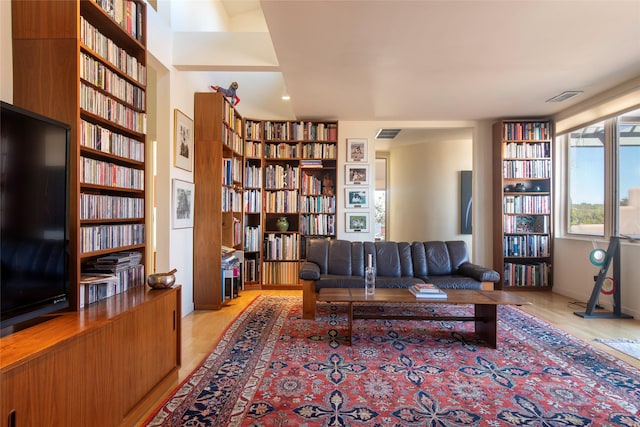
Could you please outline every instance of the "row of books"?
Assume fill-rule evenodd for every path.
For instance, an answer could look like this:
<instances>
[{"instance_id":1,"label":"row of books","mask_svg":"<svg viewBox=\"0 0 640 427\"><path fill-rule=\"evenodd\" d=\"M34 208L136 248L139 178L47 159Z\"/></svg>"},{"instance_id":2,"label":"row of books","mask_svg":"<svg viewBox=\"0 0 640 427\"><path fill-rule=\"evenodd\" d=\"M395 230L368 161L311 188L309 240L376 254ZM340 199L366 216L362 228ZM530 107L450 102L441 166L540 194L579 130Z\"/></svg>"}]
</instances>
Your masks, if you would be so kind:
<instances>
[{"instance_id":1,"label":"row of books","mask_svg":"<svg viewBox=\"0 0 640 427\"><path fill-rule=\"evenodd\" d=\"M504 215L504 233L549 233L549 215Z\"/></svg>"},{"instance_id":2,"label":"row of books","mask_svg":"<svg viewBox=\"0 0 640 427\"><path fill-rule=\"evenodd\" d=\"M222 127L222 138L223 144L230 148L232 150L239 155L243 155L244 145L244 141L241 135L231 128L224 125Z\"/></svg>"},{"instance_id":3,"label":"row of books","mask_svg":"<svg viewBox=\"0 0 640 427\"><path fill-rule=\"evenodd\" d=\"M144 190L144 170L131 168L110 163L85 157L81 157L80 166L80 183L92 184L138 190Z\"/></svg>"},{"instance_id":4,"label":"row of books","mask_svg":"<svg viewBox=\"0 0 640 427\"><path fill-rule=\"evenodd\" d=\"M80 108L83 110L119 125L137 133L146 134L146 114L142 112L137 111L122 104L116 100L104 94L82 82L80 88Z\"/></svg>"},{"instance_id":5,"label":"row of books","mask_svg":"<svg viewBox=\"0 0 640 427\"><path fill-rule=\"evenodd\" d=\"M255 165L247 164L245 167L245 179L243 184L245 188L260 188L262 185L262 168Z\"/></svg>"},{"instance_id":6,"label":"row of books","mask_svg":"<svg viewBox=\"0 0 640 427\"><path fill-rule=\"evenodd\" d=\"M504 268L504 286L512 286L516 287L521 286L529 286L544 287L549 286L548 280L550 271L550 267L548 263L542 262L541 263L527 264L505 263Z\"/></svg>"},{"instance_id":7,"label":"row of books","mask_svg":"<svg viewBox=\"0 0 640 427\"><path fill-rule=\"evenodd\" d=\"M550 239L548 235L531 235L521 236L507 235L503 237L504 243L503 250L504 256L511 257L546 257L550 255Z\"/></svg>"},{"instance_id":8,"label":"row of books","mask_svg":"<svg viewBox=\"0 0 640 427\"><path fill-rule=\"evenodd\" d=\"M245 156L248 157L257 158L261 158L262 156L262 143L260 142L246 140L245 143ZM250 136L245 136L245 138L250 138Z\"/></svg>"},{"instance_id":9,"label":"row of books","mask_svg":"<svg viewBox=\"0 0 640 427\"><path fill-rule=\"evenodd\" d=\"M549 158L551 154L550 149L550 142L530 143L523 143L509 142L504 145L504 157L507 158Z\"/></svg>"},{"instance_id":10,"label":"row of books","mask_svg":"<svg viewBox=\"0 0 640 427\"><path fill-rule=\"evenodd\" d=\"M253 282L255 283L260 282L261 278L260 277L260 264L261 264L260 260L249 258L245 258L244 265L244 280L247 282Z\"/></svg>"},{"instance_id":11,"label":"row of books","mask_svg":"<svg viewBox=\"0 0 640 427\"><path fill-rule=\"evenodd\" d=\"M270 262L263 262L263 270L262 283L266 285L277 285L296 284L298 283L299 263L295 262L280 263Z\"/></svg>"},{"instance_id":12,"label":"row of books","mask_svg":"<svg viewBox=\"0 0 640 427\"><path fill-rule=\"evenodd\" d=\"M297 144L277 143L279 144L266 144L264 148L264 157L273 159L286 158L299 158L299 145Z\"/></svg>"},{"instance_id":13,"label":"row of books","mask_svg":"<svg viewBox=\"0 0 640 427\"><path fill-rule=\"evenodd\" d=\"M115 272L114 274L86 273L81 276L80 287L80 307L82 308L89 305L126 291L132 288L143 286L146 280L144 270L144 265L137 265Z\"/></svg>"},{"instance_id":14,"label":"row of books","mask_svg":"<svg viewBox=\"0 0 640 427\"><path fill-rule=\"evenodd\" d=\"M551 136L550 122L509 122L504 124L503 129L503 139L508 140L549 140Z\"/></svg>"},{"instance_id":15,"label":"row of books","mask_svg":"<svg viewBox=\"0 0 640 427\"><path fill-rule=\"evenodd\" d=\"M262 140L262 129L261 122L257 121L245 120L245 137L247 140L251 139L256 140ZM256 146L260 146L260 143L253 142L252 145ZM253 157L258 157L261 155L253 155ZM248 149L248 142L246 145Z\"/></svg>"},{"instance_id":16,"label":"row of books","mask_svg":"<svg viewBox=\"0 0 640 427\"><path fill-rule=\"evenodd\" d=\"M145 146L143 142L120 134L95 124L81 120L80 129L80 144L85 147L108 153L135 161L144 162L145 158Z\"/></svg>"},{"instance_id":17,"label":"row of books","mask_svg":"<svg viewBox=\"0 0 640 427\"><path fill-rule=\"evenodd\" d=\"M231 158L222 158L222 185L234 185L234 182L242 182L242 161L238 158L235 157Z\"/></svg>"},{"instance_id":18,"label":"row of books","mask_svg":"<svg viewBox=\"0 0 640 427\"><path fill-rule=\"evenodd\" d=\"M133 0L94 0L108 15L131 35L138 40L142 40L144 28L142 21L142 11L144 6Z\"/></svg>"},{"instance_id":19,"label":"row of books","mask_svg":"<svg viewBox=\"0 0 640 427\"><path fill-rule=\"evenodd\" d=\"M237 112L230 101L226 98L224 98L223 117L223 121L230 132L241 135L242 131L242 118ZM239 150L235 150L242 154L242 148ZM225 140L223 137L223 141Z\"/></svg>"},{"instance_id":20,"label":"row of books","mask_svg":"<svg viewBox=\"0 0 640 427\"><path fill-rule=\"evenodd\" d=\"M290 122L291 130L291 135L292 139L297 140L328 141L336 141L337 137L337 124L333 123L303 122Z\"/></svg>"},{"instance_id":21,"label":"row of books","mask_svg":"<svg viewBox=\"0 0 640 427\"><path fill-rule=\"evenodd\" d=\"M238 191L233 188L229 187L223 187L221 192L222 196L222 204L221 208L222 212L241 212L242 207L243 197L242 192Z\"/></svg>"},{"instance_id":22,"label":"row of books","mask_svg":"<svg viewBox=\"0 0 640 427\"><path fill-rule=\"evenodd\" d=\"M107 225L85 226L80 226L80 252L85 253L121 247L144 244L145 240L145 235L144 224L117 224L115 225Z\"/></svg>"},{"instance_id":23,"label":"row of books","mask_svg":"<svg viewBox=\"0 0 640 427\"><path fill-rule=\"evenodd\" d=\"M503 178L549 178L551 173L551 164L550 160L504 160L503 165Z\"/></svg>"},{"instance_id":24,"label":"row of books","mask_svg":"<svg viewBox=\"0 0 640 427\"><path fill-rule=\"evenodd\" d=\"M81 15L80 32L80 37L81 43L94 53L99 55L116 68L120 70L132 79L143 85L146 85L146 67L138 61L136 57L129 55L126 50L120 47L109 38L102 34L97 28L92 25Z\"/></svg>"},{"instance_id":25,"label":"row of books","mask_svg":"<svg viewBox=\"0 0 640 427\"><path fill-rule=\"evenodd\" d=\"M141 88L129 82L113 71L102 62L84 53L80 53L80 78L105 91L119 99L140 110L144 110L146 105L146 100L145 91Z\"/></svg>"},{"instance_id":26,"label":"row of books","mask_svg":"<svg viewBox=\"0 0 640 427\"><path fill-rule=\"evenodd\" d=\"M261 227L257 226L257 227L248 226L245 227L244 240L244 250L247 251L256 251L256 252L260 250L260 245L262 240L261 231Z\"/></svg>"},{"instance_id":27,"label":"row of books","mask_svg":"<svg viewBox=\"0 0 640 427\"><path fill-rule=\"evenodd\" d=\"M434 285L430 283L422 283L410 286L409 291L418 299L447 299L447 294L443 291L438 288Z\"/></svg>"},{"instance_id":28,"label":"row of books","mask_svg":"<svg viewBox=\"0 0 640 427\"><path fill-rule=\"evenodd\" d=\"M336 200L335 196L302 196L300 202L300 212L307 213L329 213L331 214L336 212Z\"/></svg>"},{"instance_id":29,"label":"row of books","mask_svg":"<svg viewBox=\"0 0 640 427\"><path fill-rule=\"evenodd\" d=\"M268 260L299 260L299 238L298 234L280 234L270 233L265 235L264 242L264 258Z\"/></svg>"},{"instance_id":30,"label":"row of books","mask_svg":"<svg viewBox=\"0 0 640 427\"><path fill-rule=\"evenodd\" d=\"M336 231L335 228L335 215L321 214L315 215L302 215L300 219L300 233L310 235L334 235Z\"/></svg>"},{"instance_id":31,"label":"row of books","mask_svg":"<svg viewBox=\"0 0 640 427\"><path fill-rule=\"evenodd\" d=\"M297 190L279 190L277 191L266 191L264 196L265 212L270 213L297 213L299 209L298 192Z\"/></svg>"},{"instance_id":32,"label":"row of books","mask_svg":"<svg viewBox=\"0 0 640 427\"><path fill-rule=\"evenodd\" d=\"M303 144L302 149L302 158L315 159L337 159L337 153L336 144L316 143L312 143L310 144Z\"/></svg>"},{"instance_id":33,"label":"row of books","mask_svg":"<svg viewBox=\"0 0 640 427\"><path fill-rule=\"evenodd\" d=\"M520 196L516 195L505 195L503 201L504 213L516 214L520 213L531 214L546 214L550 213L551 204L549 195L524 195Z\"/></svg>"},{"instance_id":34,"label":"row of books","mask_svg":"<svg viewBox=\"0 0 640 427\"><path fill-rule=\"evenodd\" d=\"M105 219L131 219L144 218L144 199L131 197L105 195L95 194L81 193L80 198L80 217L82 220Z\"/></svg>"},{"instance_id":35,"label":"row of books","mask_svg":"<svg viewBox=\"0 0 640 427\"><path fill-rule=\"evenodd\" d=\"M299 178L299 168L291 165L283 165L277 164L275 165L268 165L265 169L265 188L270 189L274 189L287 188L294 189L298 188Z\"/></svg>"},{"instance_id":36,"label":"row of books","mask_svg":"<svg viewBox=\"0 0 640 427\"><path fill-rule=\"evenodd\" d=\"M247 213L261 213L261 199L262 199L260 190L245 190L244 195L244 211Z\"/></svg>"}]
</instances>

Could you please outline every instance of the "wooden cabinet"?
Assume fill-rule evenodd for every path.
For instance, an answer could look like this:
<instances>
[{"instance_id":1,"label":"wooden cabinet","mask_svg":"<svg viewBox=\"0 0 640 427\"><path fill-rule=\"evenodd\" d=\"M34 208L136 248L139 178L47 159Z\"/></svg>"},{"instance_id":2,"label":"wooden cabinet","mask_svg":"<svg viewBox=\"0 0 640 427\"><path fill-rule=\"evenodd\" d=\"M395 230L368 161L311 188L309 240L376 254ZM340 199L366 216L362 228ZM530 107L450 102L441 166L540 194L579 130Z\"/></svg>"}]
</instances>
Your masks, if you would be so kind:
<instances>
[{"instance_id":1,"label":"wooden cabinet","mask_svg":"<svg viewBox=\"0 0 640 427\"><path fill-rule=\"evenodd\" d=\"M61 314L39 324L0 339L1 365L1 426L39 427L44 425L77 427L132 425L167 388L176 383L180 359L181 287L177 286L168 290L133 289L92 305L79 312Z\"/></svg>"},{"instance_id":2,"label":"wooden cabinet","mask_svg":"<svg viewBox=\"0 0 640 427\"><path fill-rule=\"evenodd\" d=\"M194 221L194 275L193 280L195 309L219 309L225 302L222 278L221 247L225 246L242 250L243 242L243 183L243 157L244 143L241 117L227 99L220 93L196 93L194 97L194 136L195 154L194 177L195 186Z\"/></svg>"},{"instance_id":3,"label":"wooden cabinet","mask_svg":"<svg viewBox=\"0 0 640 427\"><path fill-rule=\"evenodd\" d=\"M83 266L104 255L124 250L141 252L142 265L132 268L136 280L126 285L131 286L144 283L145 235L145 218L146 66L146 4L143 0L98 2L86 0L12 0L14 104L71 125L70 164L70 226L69 231L71 306L77 311L80 307L80 273Z\"/></svg>"},{"instance_id":4,"label":"wooden cabinet","mask_svg":"<svg viewBox=\"0 0 640 427\"><path fill-rule=\"evenodd\" d=\"M550 289L552 285L553 233L553 123L548 120L503 120L493 125L494 150L494 268L502 274L498 288L507 290L524 289Z\"/></svg>"}]
</instances>

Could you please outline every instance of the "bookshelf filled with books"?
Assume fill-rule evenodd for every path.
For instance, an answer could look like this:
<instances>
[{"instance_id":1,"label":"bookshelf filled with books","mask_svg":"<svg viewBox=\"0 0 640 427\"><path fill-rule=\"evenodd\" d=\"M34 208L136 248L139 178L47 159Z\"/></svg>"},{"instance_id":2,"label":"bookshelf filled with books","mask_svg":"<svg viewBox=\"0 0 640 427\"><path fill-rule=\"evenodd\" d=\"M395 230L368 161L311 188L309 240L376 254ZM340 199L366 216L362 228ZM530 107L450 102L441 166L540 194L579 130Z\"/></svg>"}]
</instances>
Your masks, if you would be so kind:
<instances>
[{"instance_id":1,"label":"bookshelf filled with books","mask_svg":"<svg viewBox=\"0 0 640 427\"><path fill-rule=\"evenodd\" d=\"M118 290L145 284L146 235L145 225L146 219L145 153L146 137L146 6L144 0L103 2L75 1L12 1L14 73L14 104L71 125L69 162L70 166L69 237L70 304L75 311L85 304L81 275L91 270L98 260L120 253L135 253L134 262L113 266L101 273L132 279L118 285Z\"/></svg>"},{"instance_id":2,"label":"bookshelf filled with books","mask_svg":"<svg viewBox=\"0 0 640 427\"><path fill-rule=\"evenodd\" d=\"M505 120L495 123L493 128L494 152L494 268L501 273L501 280L497 287L505 290L532 289L549 290L552 286L553 235L553 124L550 120Z\"/></svg>"},{"instance_id":3,"label":"bookshelf filled with books","mask_svg":"<svg viewBox=\"0 0 640 427\"><path fill-rule=\"evenodd\" d=\"M239 265L233 267L234 272L241 269L244 244L244 219L243 208L245 195L243 185L244 177L244 149L245 151L243 121L238 112L222 94L211 92L207 93L196 93L194 97L194 144L195 148L194 165L194 182L196 189L194 203L194 304L196 309L219 309L238 292L225 292L225 277L229 277L229 268L223 265L223 254L232 251L239 260ZM242 278L239 274L239 284L235 287L239 289L242 285Z\"/></svg>"},{"instance_id":4,"label":"bookshelf filled with books","mask_svg":"<svg viewBox=\"0 0 640 427\"><path fill-rule=\"evenodd\" d=\"M259 287L261 282L262 245L262 211L263 201L262 190L263 184L262 147L262 122L258 120L245 119L245 125L244 135L245 141L244 164L244 251L245 255L244 268L244 284L247 289Z\"/></svg>"}]
</instances>

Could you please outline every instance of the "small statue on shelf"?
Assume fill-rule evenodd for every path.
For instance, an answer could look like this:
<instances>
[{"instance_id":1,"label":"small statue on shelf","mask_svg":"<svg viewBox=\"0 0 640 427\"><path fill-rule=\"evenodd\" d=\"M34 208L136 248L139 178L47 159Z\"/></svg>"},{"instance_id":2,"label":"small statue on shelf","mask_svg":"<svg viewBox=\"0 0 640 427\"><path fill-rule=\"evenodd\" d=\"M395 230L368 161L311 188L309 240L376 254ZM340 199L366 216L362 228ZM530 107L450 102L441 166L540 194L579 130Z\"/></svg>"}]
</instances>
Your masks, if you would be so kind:
<instances>
[{"instance_id":1,"label":"small statue on shelf","mask_svg":"<svg viewBox=\"0 0 640 427\"><path fill-rule=\"evenodd\" d=\"M232 100L233 107L235 106L240 102L240 98L237 96L236 92L238 88L238 83L234 81L227 89L215 85L211 85L210 88L215 92L219 92Z\"/></svg>"},{"instance_id":2,"label":"small statue on shelf","mask_svg":"<svg viewBox=\"0 0 640 427\"><path fill-rule=\"evenodd\" d=\"M329 175L328 173L323 176L322 181L322 191L323 195L328 196L333 196L334 194L334 183L333 179L330 174Z\"/></svg>"}]
</instances>

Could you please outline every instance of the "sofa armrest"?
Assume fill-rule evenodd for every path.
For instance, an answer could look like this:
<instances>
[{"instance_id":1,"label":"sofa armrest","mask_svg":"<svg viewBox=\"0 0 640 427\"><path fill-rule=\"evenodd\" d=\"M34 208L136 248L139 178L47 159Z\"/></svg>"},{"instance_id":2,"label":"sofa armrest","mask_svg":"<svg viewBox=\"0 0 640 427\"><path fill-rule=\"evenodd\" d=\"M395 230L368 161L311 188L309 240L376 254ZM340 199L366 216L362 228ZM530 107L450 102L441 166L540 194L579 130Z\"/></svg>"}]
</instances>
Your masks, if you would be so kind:
<instances>
[{"instance_id":1,"label":"sofa armrest","mask_svg":"<svg viewBox=\"0 0 640 427\"><path fill-rule=\"evenodd\" d=\"M481 282L493 282L495 283L500 281L500 277L499 273L494 270L475 264L469 262L465 262L459 266L459 273L465 276L470 277Z\"/></svg>"},{"instance_id":2,"label":"sofa armrest","mask_svg":"<svg viewBox=\"0 0 640 427\"><path fill-rule=\"evenodd\" d=\"M316 264L312 262L304 261L299 271L299 278L303 280L320 280L320 267Z\"/></svg>"}]
</instances>

